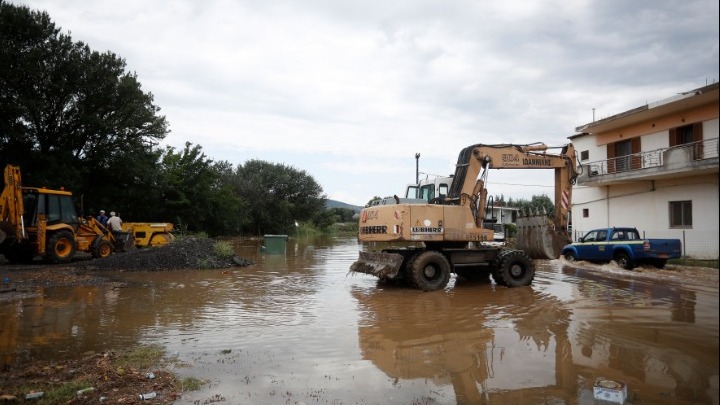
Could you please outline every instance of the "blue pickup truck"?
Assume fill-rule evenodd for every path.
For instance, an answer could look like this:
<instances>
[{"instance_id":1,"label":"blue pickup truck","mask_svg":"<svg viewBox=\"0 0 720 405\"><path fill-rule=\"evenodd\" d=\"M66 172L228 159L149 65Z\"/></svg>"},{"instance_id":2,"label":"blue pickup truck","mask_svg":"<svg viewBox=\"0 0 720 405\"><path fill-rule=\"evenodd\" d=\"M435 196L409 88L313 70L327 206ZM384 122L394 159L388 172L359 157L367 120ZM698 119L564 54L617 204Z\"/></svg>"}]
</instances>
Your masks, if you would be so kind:
<instances>
[{"instance_id":1,"label":"blue pickup truck","mask_svg":"<svg viewBox=\"0 0 720 405\"><path fill-rule=\"evenodd\" d=\"M562 256L568 261L582 260L592 262L609 262L613 260L621 267L630 270L639 264L650 264L658 268L664 268L667 260L681 257L681 241L677 239L642 239L636 228L616 228L604 228L592 230L576 242L565 246L562 250Z\"/></svg>"}]
</instances>

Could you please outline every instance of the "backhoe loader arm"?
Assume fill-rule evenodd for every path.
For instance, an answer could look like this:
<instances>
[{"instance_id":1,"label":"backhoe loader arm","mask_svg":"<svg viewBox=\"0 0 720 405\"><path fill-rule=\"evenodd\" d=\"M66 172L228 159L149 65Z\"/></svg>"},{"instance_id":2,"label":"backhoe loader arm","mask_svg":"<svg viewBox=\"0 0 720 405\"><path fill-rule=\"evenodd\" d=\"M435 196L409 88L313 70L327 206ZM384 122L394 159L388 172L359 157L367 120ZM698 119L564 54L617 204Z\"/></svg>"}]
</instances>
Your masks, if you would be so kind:
<instances>
[{"instance_id":1,"label":"backhoe loader arm","mask_svg":"<svg viewBox=\"0 0 720 405\"><path fill-rule=\"evenodd\" d=\"M0 244L9 236L13 236L17 240L23 239L25 235L24 225L22 221L24 212L23 203L22 188L20 167L12 165L7 165L4 171L4 188L0 197Z\"/></svg>"}]
</instances>

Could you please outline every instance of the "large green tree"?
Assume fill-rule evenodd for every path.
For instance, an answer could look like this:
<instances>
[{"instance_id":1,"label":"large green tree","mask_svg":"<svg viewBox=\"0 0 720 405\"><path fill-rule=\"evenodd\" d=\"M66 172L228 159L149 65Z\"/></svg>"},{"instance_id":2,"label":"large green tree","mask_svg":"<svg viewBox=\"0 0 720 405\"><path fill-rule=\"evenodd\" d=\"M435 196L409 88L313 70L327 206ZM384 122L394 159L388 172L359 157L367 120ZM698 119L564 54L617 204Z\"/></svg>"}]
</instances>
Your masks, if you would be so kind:
<instances>
[{"instance_id":1,"label":"large green tree","mask_svg":"<svg viewBox=\"0 0 720 405\"><path fill-rule=\"evenodd\" d=\"M169 219L180 227L193 231L204 231L214 236L239 233L243 224L247 222L247 212L243 209L245 205L243 199L234 192L234 177L232 165L227 162L216 163L206 157L201 146L186 142L184 149L179 151L172 147L167 147L162 157L160 168L164 182L161 188L163 197L165 210L174 217Z\"/></svg>"},{"instance_id":2,"label":"large green tree","mask_svg":"<svg viewBox=\"0 0 720 405\"><path fill-rule=\"evenodd\" d=\"M242 197L247 203L247 208L252 221L248 232L257 235L278 233L285 234L292 231L295 221L312 221L319 212L325 210L326 197L323 193L322 187L316 182L314 178L305 172L283 164L275 164L260 160L249 160L243 165L239 165L236 170L236 193Z\"/></svg>"},{"instance_id":3,"label":"large green tree","mask_svg":"<svg viewBox=\"0 0 720 405\"><path fill-rule=\"evenodd\" d=\"M153 149L168 133L166 119L158 114L160 109L153 104L153 94L143 92L135 74L127 71L125 61L112 52L97 53L81 42L74 42L69 35L61 33L45 12L33 11L27 7L12 5L0 0L0 164L15 163L21 165L26 184L53 187L64 187L84 196L90 206L130 204L127 188L136 182L143 170L153 166L158 156Z\"/></svg>"}]
</instances>

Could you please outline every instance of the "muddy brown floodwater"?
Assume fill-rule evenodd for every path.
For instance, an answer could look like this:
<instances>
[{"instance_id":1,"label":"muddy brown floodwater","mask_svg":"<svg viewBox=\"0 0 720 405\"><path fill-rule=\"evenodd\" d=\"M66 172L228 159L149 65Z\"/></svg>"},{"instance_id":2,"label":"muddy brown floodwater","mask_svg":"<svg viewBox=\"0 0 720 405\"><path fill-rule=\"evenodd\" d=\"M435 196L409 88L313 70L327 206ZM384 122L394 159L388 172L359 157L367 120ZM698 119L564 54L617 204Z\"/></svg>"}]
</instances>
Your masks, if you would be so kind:
<instances>
[{"instance_id":1,"label":"muddy brown floodwater","mask_svg":"<svg viewBox=\"0 0 720 405\"><path fill-rule=\"evenodd\" d=\"M183 393L177 404L497 404L595 404L593 385L598 377L626 382L629 404L718 404L718 270L682 268L624 270L612 265L568 264L561 260L537 261L537 276L531 287L510 289L487 282L470 282L453 277L446 290L427 293L381 284L372 276L346 274L360 248L354 239L310 239L289 240L286 254L263 254L255 242L236 240L236 254L254 261L256 265L220 270L187 270L111 273L112 277L129 283L45 288L41 295L2 303L0 356L7 364L76 356L88 352L101 352L142 344L161 344L182 363L173 372L209 381L203 390Z\"/></svg>"}]
</instances>

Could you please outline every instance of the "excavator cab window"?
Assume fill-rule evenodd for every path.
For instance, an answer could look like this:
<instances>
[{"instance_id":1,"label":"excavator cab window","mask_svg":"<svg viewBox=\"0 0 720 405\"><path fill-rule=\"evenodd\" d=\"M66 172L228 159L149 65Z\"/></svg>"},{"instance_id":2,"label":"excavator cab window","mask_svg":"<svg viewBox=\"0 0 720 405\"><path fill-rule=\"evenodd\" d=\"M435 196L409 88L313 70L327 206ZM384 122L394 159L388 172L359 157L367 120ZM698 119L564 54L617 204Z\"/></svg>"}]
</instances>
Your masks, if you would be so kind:
<instances>
[{"instance_id":1,"label":"excavator cab window","mask_svg":"<svg viewBox=\"0 0 720 405\"><path fill-rule=\"evenodd\" d=\"M434 184L430 184L421 187L419 193L419 198L420 198L426 201L429 201L435 198L435 189Z\"/></svg>"}]
</instances>

